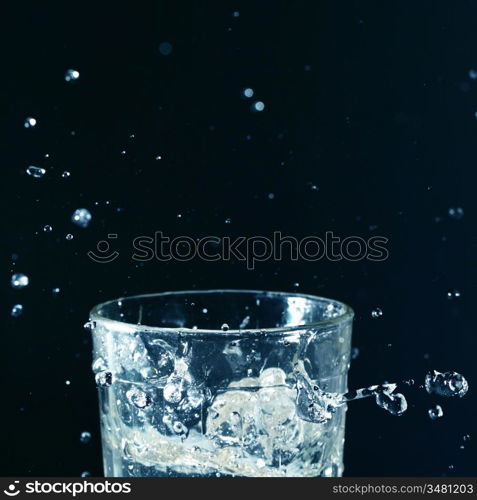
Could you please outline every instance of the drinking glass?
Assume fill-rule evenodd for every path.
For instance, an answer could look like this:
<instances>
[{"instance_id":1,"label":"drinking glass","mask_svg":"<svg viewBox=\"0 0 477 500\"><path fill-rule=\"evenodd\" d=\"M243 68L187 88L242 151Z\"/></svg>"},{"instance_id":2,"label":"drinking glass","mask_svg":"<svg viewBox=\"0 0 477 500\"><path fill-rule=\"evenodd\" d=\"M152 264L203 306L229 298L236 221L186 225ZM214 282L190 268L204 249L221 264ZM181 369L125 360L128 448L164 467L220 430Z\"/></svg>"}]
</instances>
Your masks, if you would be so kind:
<instances>
[{"instance_id":1,"label":"drinking glass","mask_svg":"<svg viewBox=\"0 0 477 500\"><path fill-rule=\"evenodd\" d=\"M353 311L347 306L334 300L309 295L249 290L209 290L160 293L123 298L98 305L92 310L88 324L93 336L93 369L98 387L105 475L114 477L191 476L299 477L340 476L343 470L343 450L346 405L339 398L347 389Z\"/></svg>"}]
</instances>

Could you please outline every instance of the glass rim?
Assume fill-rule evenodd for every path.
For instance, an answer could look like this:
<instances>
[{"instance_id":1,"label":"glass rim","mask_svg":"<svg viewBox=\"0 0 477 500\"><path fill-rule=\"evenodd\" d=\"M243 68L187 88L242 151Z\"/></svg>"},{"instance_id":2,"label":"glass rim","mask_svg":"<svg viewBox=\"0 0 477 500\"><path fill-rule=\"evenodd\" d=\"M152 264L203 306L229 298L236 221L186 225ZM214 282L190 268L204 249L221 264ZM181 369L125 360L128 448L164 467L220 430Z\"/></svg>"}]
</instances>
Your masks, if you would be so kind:
<instances>
[{"instance_id":1,"label":"glass rim","mask_svg":"<svg viewBox=\"0 0 477 500\"><path fill-rule=\"evenodd\" d=\"M120 331L131 332L135 331L158 332L192 336L211 335L218 336L222 335L231 336L252 336L257 334L266 335L277 335L302 330L307 330L319 327L326 327L348 322L354 318L354 312L352 308L341 301L314 295L291 292L242 289L200 289L194 290L169 291L127 296L106 301L98 304L91 309L89 319L96 322L110 324ZM109 305L116 304L120 301L132 301L147 298L171 296L205 295L214 293L229 294L252 294L267 297L272 296L294 298L304 298L311 301L328 303L341 306L342 310L340 315L314 322L308 322L303 324L277 327L249 329L250 328L225 330L219 329L205 329L181 327L172 327L152 326L114 319L100 314L102 308Z\"/></svg>"}]
</instances>

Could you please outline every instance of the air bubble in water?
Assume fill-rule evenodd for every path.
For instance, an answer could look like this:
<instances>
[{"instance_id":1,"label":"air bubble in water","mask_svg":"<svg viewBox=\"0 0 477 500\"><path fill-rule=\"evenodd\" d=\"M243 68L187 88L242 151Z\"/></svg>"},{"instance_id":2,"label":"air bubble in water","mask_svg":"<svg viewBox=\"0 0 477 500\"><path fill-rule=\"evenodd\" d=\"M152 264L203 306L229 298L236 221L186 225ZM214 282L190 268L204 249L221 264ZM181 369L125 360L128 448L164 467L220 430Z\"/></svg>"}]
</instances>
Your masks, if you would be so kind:
<instances>
[{"instance_id":1,"label":"air bubble in water","mask_svg":"<svg viewBox=\"0 0 477 500\"><path fill-rule=\"evenodd\" d=\"M34 166L30 165L31 166L28 166L26 170L27 174L35 178L41 178L45 175L46 171L44 168Z\"/></svg>"},{"instance_id":2,"label":"air bubble in water","mask_svg":"<svg viewBox=\"0 0 477 500\"><path fill-rule=\"evenodd\" d=\"M441 406L440 405L436 405L434 406L428 410L428 414L431 419L434 420L441 418L443 415L443 410Z\"/></svg>"},{"instance_id":3,"label":"air bubble in water","mask_svg":"<svg viewBox=\"0 0 477 500\"><path fill-rule=\"evenodd\" d=\"M448 209L448 213L449 217L457 220L462 219L462 218L464 215L464 211L462 207L452 207Z\"/></svg>"},{"instance_id":4,"label":"air bubble in water","mask_svg":"<svg viewBox=\"0 0 477 500\"><path fill-rule=\"evenodd\" d=\"M11 286L15 289L21 289L29 285L29 280L28 276L22 273L16 273L12 275L11 280Z\"/></svg>"},{"instance_id":5,"label":"air bubble in water","mask_svg":"<svg viewBox=\"0 0 477 500\"><path fill-rule=\"evenodd\" d=\"M224 331L228 331L229 329L229 325L225 323L223 325L222 323L221 330Z\"/></svg>"},{"instance_id":6,"label":"air bubble in water","mask_svg":"<svg viewBox=\"0 0 477 500\"><path fill-rule=\"evenodd\" d=\"M382 309L378 308L374 308L371 313L371 317L375 319L379 318L383 316L383 312Z\"/></svg>"},{"instance_id":7,"label":"air bubble in water","mask_svg":"<svg viewBox=\"0 0 477 500\"><path fill-rule=\"evenodd\" d=\"M106 370L101 370L103 371L98 372L95 377L96 384L101 387L109 387L112 385L113 381L113 377L112 373Z\"/></svg>"},{"instance_id":8,"label":"air bubble in water","mask_svg":"<svg viewBox=\"0 0 477 500\"><path fill-rule=\"evenodd\" d=\"M23 305L21 304L15 304L12 308L11 312L11 316L14 317L19 317L23 312Z\"/></svg>"},{"instance_id":9,"label":"air bubble in water","mask_svg":"<svg viewBox=\"0 0 477 500\"><path fill-rule=\"evenodd\" d=\"M92 217L91 213L85 208L77 208L73 213L71 218L72 222L79 226L79 227L86 228L90 224Z\"/></svg>"},{"instance_id":10,"label":"air bubble in water","mask_svg":"<svg viewBox=\"0 0 477 500\"><path fill-rule=\"evenodd\" d=\"M462 397L468 392L468 382L461 374L454 372L447 372L441 373L435 370L433 370L427 374L425 378L425 389L430 394L436 394L445 397L453 397L455 396Z\"/></svg>"},{"instance_id":11,"label":"air bubble in water","mask_svg":"<svg viewBox=\"0 0 477 500\"><path fill-rule=\"evenodd\" d=\"M244 97L249 98L251 98L254 94L254 92L252 88L245 88L242 93Z\"/></svg>"},{"instance_id":12,"label":"air bubble in water","mask_svg":"<svg viewBox=\"0 0 477 500\"><path fill-rule=\"evenodd\" d=\"M50 231L51 233L53 229L51 225L45 225L43 229L43 231L49 233Z\"/></svg>"},{"instance_id":13,"label":"air bubble in water","mask_svg":"<svg viewBox=\"0 0 477 500\"><path fill-rule=\"evenodd\" d=\"M80 435L80 442L84 444L86 444L90 442L91 438L91 433L87 431L83 431Z\"/></svg>"},{"instance_id":14,"label":"air bubble in water","mask_svg":"<svg viewBox=\"0 0 477 500\"><path fill-rule=\"evenodd\" d=\"M64 77L66 82L73 82L79 79L80 75L79 71L78 71L74 69L68 69L65 73L65 77Z\"/></svg>"},{"instance_id":15,"label":"air bubble in water","mask_svg":"<svg viewBox=\"0 0 477 500\"><path fill-rule=\"evenodd\" d=\"M376 395L376 402L378 406L386 410L393 415L397 416L401 416L407 409L408 405L406 400L403 394L397 393L391 393L381 392Z\"/></svg>"},{"instance_id":16,"label":"air bubble in water","mask_svg":"<svg viewBox=\"0 0 477 500\"><path fill-rule=\"evenodd\" d=\"M36 126L37 122L37 121L35 118L31 117L27 117L24 122L24 127L27 128L33 128Z\"/></svg>"},{"instance_id":17,"label":"air bubble in water","mask_svg":"<svg viewBox=\"0 0 477 500\"><path fill-rule=\"evenodd\" d=\"M143 409L148 407L152 405L152 400L150 396L144 392L138 389L134 388L126 391L126 396L131 403L139 409Z\"/></svg>"}]
</instances>

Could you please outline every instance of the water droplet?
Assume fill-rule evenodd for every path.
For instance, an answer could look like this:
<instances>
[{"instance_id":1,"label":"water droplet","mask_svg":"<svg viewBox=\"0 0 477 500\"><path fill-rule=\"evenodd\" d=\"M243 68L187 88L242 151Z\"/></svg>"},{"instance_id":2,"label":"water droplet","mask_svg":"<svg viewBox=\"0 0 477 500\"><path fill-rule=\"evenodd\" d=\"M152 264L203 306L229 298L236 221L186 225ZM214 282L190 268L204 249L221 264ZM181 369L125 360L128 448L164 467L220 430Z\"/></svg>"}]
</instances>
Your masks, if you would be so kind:
<instances>
[{"instance_id":1,"label":"water droplet","mask_svg":"<svg viewBox=\"0 0 477 500\"><path fill-rule=\"evenodd\" d=\"M31 117L27 117L24 122L24 127L27 128L33 128L36 126L37 122L37 121L35 118Z\"/></svg>"},{"instance_id":2,"label":"water droplet","mask_svg":"<svg viewBox=\"0 0 477 500\"><path fill-rule=\"evenodd\" d=\"M70 386L71 385L71 381L69 380L65 380L65 385Z\"/></svg>"},{"instance_id":3,"label":"water droplet","mask_svg":"<svg viewBox=\"0 0 477 500\"><path fill-rule=\"evenodd\" d=\"M221 330L224 331L228 331L229 329L229 325L225 323L223 325L222 323Z\"/></svg>"},{"instance_id":4,"label":"water droplet","mask_svg":"<svg viewBox=\"0 0 477 500\"><path fill-rule=\"evenodd\" d=\"M203 308L202 311L202 313L206 314L208 311L208 309L207 308Z\"/></svg>"},{"instance_id":5,"label":"water droplet","mask_svg":"<svg viewBox=\"0 0 477 500\"><path fill-rule=\"evenodd\" d=\"M172 44L166 41L159 44L159 51L161 55L167 56L171 54L173 50Z\"/></svg>"},{"instance_id":6,"label":"water droplet","mask_svg":"<svg viewBox=\"0 0 477 500\"><path fill-rule=\"evenodd\" d=\"M91 331L96 328L96 322L94 321L88 321L83 325L86 330L90 330Z\"/></svg>"},{"instance_id":7,"label":"water droplet","mask_svg":"<svg viewBox=\"0 0 477 500\"><path fill-rule=\"evenodd\" d=\"M265 108L265 104L261 101L256 101L253 105L253 110L258 112L262 112Z\"/></svg>"},{"instance_id":8,"label":"water droplet","mask_svg":"<svg viewBox=\"0 0 477 500\"><path fill-rule=\"evenodd\" d=\"M269 193L268 196L269 199L271 200L275 198L275 194L273 193Z\"/></svg>"},{"instance_id":9,"label":"water droplet","mask_svg":"<svg viewBox=\"0 0 477 500\"><path fill-rule=\"evenodd\" d=\"M311 65L305 65L304 68L305 71L311 71Z\"/></svg>"},{"instance_id":10,"label":"water droplet","mask_svg":"<svg viewBox=\"0 0 477 500\"><path fill-rule=\"evenodd\" d=\"M56 287L52 289L52 293L55 295L59 294L60 292L60 288L58 287Z\"/></svg>"},{"instance_id":11,"label":"water droplet","mask_svg":"<svg viewBox=\"0 0 477 500\"><path fill-rule=\"evenodd\" d=\"M35 178L41 178L45 175L46 171L44 168L33 166L28 166L26 170L27 174Z\"/></svg>"},{"instance_id":12,"label":"water droplet","mask_svg":"<svg viewBox=\"0 0 477 500\"><path fill-rule=\"evenodd\" d=\"M74 236L71 234L69 233L65 236L66 240L70 241L73 240Z\"/></svg>"},{"instance_id":13,"label":"water droplet","mask_svg":"<svg viewBox=\"0 0 477 500\"><path fill-rule=\"evenodd\" d=\"M454 290L449 290L447 293L447 297L450 301L451 300L457 299L461 297L461 295L460 291L453 289Z\"/></svg>"},{"instance_id":14,"label":"water droplet","mask_svg":"<svg viewBox=\"0 0 477 500\"><path fill-rule=\"evenodd\" d=\"M230 224L232 222L231 218L226 218L224 222L226 223L224 224Z\"/></svg>"},{"instance_id":15,"label":"water droplet","mask_svg":"<svg viewBox=\"0 0 477 500\"><path fill-rule=\"evenodd\" d=\"M86 444L90 442L91 438L92 437L90 432L86 431L82 431L80 435L80 442L84 444Z\"/></svg>"},{"instance_id":16,"label":"water droplet","mask_svg":"<svg viewBox=\"0 0 477 500\"><path fill-rule=\"evenodd\" d=\"M86 477L90 477L91 475L92 474L88 471L84 471L81 473L81 477L86 478Z\"/></svg>"},{"instance_id":17,"label":"water droplet","mask_svg":"<svg viewBox=\"0 0 477 500\"><path fill-rule=\"evenodd\" d=\"M351 353L351 359L355 359L358 358L359 354L360 353L359 348L355 347L356 348L352 348Z\"/></svg>"},{"instance_id":18,"label":"water droplet","mask_svg":"<svg viewBox=\"0 0 477 500\"><path fill-rule=\"evenodd\" d=\"M449 470L453 470L454 468L454 464L453 466L452 464L448 466Z\"/></svg>"},{"instance_id":19,"label":"water droplet","mask_svg":"<svg viewBox=\"0 0 477 500\"><path fill-rule=\"evenodd\" d=\"M382 309L378 308L374 308L371 313L371 317L375 319L379 318L383 316L383 312Z\"/></svg>"},{"instance_id":20,"label":"water droplet","mask_svg":"<svg viewBox=\"0 0 477 500\"><path fill-rule=\"evenodd\" d=\"M95 375L95 380L97 385L101 387L109 387L112 385L113 381L113 377L112 373L106 370L102 370Z\"/></svg>"},{"instance_id":21,"label":"water droplet","mask_svg":"<svg viewBox=\"0 0 477 500\"><path fill-rule=\"evenodd\" d=\"M310 189L313 191L318 191L318 189L319 189L317 185L313 184L310 184Z\"/></svg>"},{"instance_id":22,"label":"water droplet","mask_svg":"<svg viewBox=\"0 0 477 500\"><path fill-rule=\"evenodd\" d=\"M73 82L78 80L80 76L80 72L74 69L68 69L65 73L65 77L64 77L66 82Z\"/></svg>"},{"instance_id":23,"label":"water droplet","mask_svg":"<svg viewBox=\"0 0 477 500\"><path fill-rule=\"evenodd\" d=\"M63 171L61 175L61 177L65 179L70 177L71 173L68 171Z\"/></svg>"},{"instance_id":24,"label":"water droplet","mask_svg":"<svg viewBox=\"0 0 477 500\"><path fill-rule=\"evenodd\" d=\"M452 207L448 209L448 214L450 218L457 220L462 219L464 215L464 211L462 207Z\"/></svg>"},{"instance_id":25,"label":"water droplet","mask_svg":"<svg viewBox=\"0 0 477 500\"><path fill-rule=\"evenodd\" d=\"M431 419L434 420L438 419L442 417L444 413L442 407L439 405L435 405L428 410L428 414Z\"/></svg>"},{"instance_id":26,"label":"water droplet","mask_svg":"<svg viewBox=\"0 0 477 500\"><path fill-rule=\"evenodd\" d=\"M233 15L234 18L238 18L240 16L240 12L238 11L234 11L232 15Z\"/></svg>"},{"instance_id":27,"label":"water droplet","mask_svg":"<svg viewBox=\"0 0 477 500\"><path fill-rule=\"evenodd\" d=\"M90 211L85 208L77 208L73 213L71 218L72 222L79 226L79 227L86 228L90 224L92 217Z\"/></svg>"},{"instance_id":28,"label":"water droplet","mask_svg":"<svg viewBox=\"0 0 477 500\"><path fill-rule=\"evenodd\" d=\"M376 395L376 402L378 406L386 410L393 415L397 416L401 416L407 409L408 405L404 395L397 393L391 393L381 392Z\"/></svg>"},{"instance_id":29,"label":"water droplet","mask_svg":"<svg viewBox=\"0 0 477 500\"><path fill-rule=\"evenodd\" d=\"M126 391L126 396L131 403L139 409L143 409L148 407L152 405L152 398L148 394L138 389L134 388Z\"/></svg>"},{"instance_id":30,"label":"water droplet","mask_svg":"<svg viewBox=\"0 0 477 500\"><path fill-rule=\"evenodd\" d=\"M470 441L471 437L470 434L465 434L462 439L464 439L462 440L466 442Z\"/></svg>"},{"instance_id":31,"label":"water droplet","mask_svg":"<svg viewBox=\"0 0 477 500\"><path fill-rule=\"evenodd\" d=\"M162 156L161 155L157 155L155 158L155 160L161 160L162 158Z\"/></svg>"},{"instance_id":32,"label":"water droplet","mask_svg":"<svg viewBox=\"0 0 477 500\"><path fill-rule=\"evenodd\" d=\"M45 225L43 229L45 233L46 232L49 233L50 231L51 233L53 229L51 225Z\"/></svg>"},{"instance_id":33,"label":"water droplet","mask_svg":"<svg viewBox=\"0 0 477 500\"><path fill-rule=\"evenodd\" d=\"M21 289L29 285L29 280L28 276L22 273L16 273L12 275L11 280L11 286L15 289Z\"/></svg>"},{"instance_id":34,"label":"water droplet","mask_svg":"<svg viewBox=\"0 0 477 500\"><path fill-rule=\"evenodd\" d=\"M254 92L252 88L245 88L242 93L244 97L249 98L251 98L254 94Z\"/></svg>"},{"instance_id":35,"label":"water droplet","mask_svg":"<svg viewBox=\"0 0 477 500\"><path fill-rule=\"evenodd\" d=\"M453 397L455 396L462 397L468 392L468 382L461 374L454 372L447 372L441 373L435 370L433 370L427 374L425 378L425 389L430 394L436 394L445 397Z\"/></svg>"},{"instance_id":36,"label":"water droplet","mask_svg":"<svg viewBox=\"0 0 477 500\"><path fill-rule=\"evenodd\" d=\"M22 315L23 311L23 305L21 304L15 304L12 308L11 312L11 316L14 317L18 317Z\"/></svg>"},{"instance_id":37,"label":"water droplet","mask_svg":"<svg viewBox=\"0 0 477 500\"><path fill-rule=\"evenodd\" d=\"M469 78L474 80L477 79L477 70L473 69L470 69L468 73L469 77Z\"/></svg>"}]
</instances>

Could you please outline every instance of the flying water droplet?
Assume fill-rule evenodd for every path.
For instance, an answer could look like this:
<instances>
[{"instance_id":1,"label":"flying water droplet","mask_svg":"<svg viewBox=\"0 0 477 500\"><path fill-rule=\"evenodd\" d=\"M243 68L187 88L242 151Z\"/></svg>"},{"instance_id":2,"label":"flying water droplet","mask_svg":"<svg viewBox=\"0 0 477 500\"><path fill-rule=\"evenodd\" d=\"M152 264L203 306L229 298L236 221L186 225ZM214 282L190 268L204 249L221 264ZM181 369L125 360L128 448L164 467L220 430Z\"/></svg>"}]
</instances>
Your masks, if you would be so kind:
<instances>
[{"instance_id":1,"label":"flying water droplet","mask_svg":"<svg viewBox=\"0 0 477 500\"><path fill-rule=\"evenodd\" d=\"M127 399L135 406L140 409L146 408L152 405L152 399L149 395L142 391L136 388L134 388L127 391L126 394Z\"/></svg>"},{"instance_id":2,"label":"flying water droplet","mask_svg":"<svg viewBox=\"0 0 477 500\"><path fill-rule=\"evenodd\" d=\"M84 444L86 444L90 442L91 438L92 437L90 432L86 431L82 431L80 435L80 442Z\"/></svg>"},{"instance_id":3,"label":"flying water droplet","mask_svg":"<svg viewBox=\"0 0 477 500\"><path fill-rule=\"evenodd\" d=\"M88 321L83 325L86 330L90 330L91 331L95 329L96 327L96 322L94 321Z\"/></svg>"},{"instance_id":4,"label":"flying water droplet","mask_svg":"<svg viewBox=\"0 0 477 500\"><path fill-rule=\"evenodd\" d=\"M90 475L92 474L88 471L84 471L81 473L81 477L84 478L92 476Z\"/></svg>"},{"instance_id":5,"label":"flying water droplet","mask_svg":"<svg viewBox=\"0 0 477 500\"><path fill-rule=\"evenodd\" d=\"M83 228L87 228L90 223L92 219L92 215L91 215L90 211L85 208L77 208L73 213L71 218L72 222L76 224L78 226Z\"/></svg>"},{"instance_id":6,"label":"flying water droplet","mask_svg":"<svg viewBox=\"0 0 477 500\"><path fill-rule=\"evenodd\" d=\"M382 309L378 308L374 308L371 313L371 317L375 319L379 318L383 316L383 312Z\"/></svg>"},{"instance_id":7,"label":"flying water droplet","mask_svg":"<svg viewBox=\"0 0 477 500\"><path fill-rule=\"evenodd\" d=\"M11 286L15 289L21 289L29 285L29 280L28 276L22 273L16 273L12 275L11 280Z\"/></svg>"},{"instance_id":8,"label":"flying water droplet","mask_svg":"<svg viewBox=\"0 0 477 500\"><path fill-rule=\"evenodd\" d=\"M222 323L221 330L224 331L228 331L229 329L229 325L225 323L223 325Z\"/></svg>"},{"instance_id":9,"label":"flying water droplet","mask_svg":"<svg viewBox=\"0 0 477 500\"><path fill-rule=\"evenodd\" d=\"M252 88L245 88L242 93L245 98L249 98L253 97L254 93L254 92Z\"/></svg>"},{"instance_id":10,"label":"flying water droplet","mask_svg":"<svg viewBox=\"0 0 477 500\"><path fill-rule=\"evenodd\" d=\"M256 101L253 105L252 109L257 112L261 112L265 109L265 105L264 102L260 101Z\"/></svg>"},{"instance_id":11,"label":"flying water droplet","mask_svg":"<svg viewBox=\"0 0 477 500\"><path fill-rule=\"evenodd\" d=\"M27 117L24 122L24 127L27 128L33 128L36 126L37 122L37 121L35 118L31 117Z\"/></svg>"},{"instance_id":12,"label":"flying water droplet","mask_svg":"<svg viewBox=\"0 0 477 500\"><path fill-rule=\"evenodd\" d=\"M230 224L232 222L231 218L226 218L224 222L226 223L224 224Z\"/></svg>"},{"instance_id":13,"label":"flying water droplet","mask_svg":"<svg viewBox=\"0 0 477 500\"><path fill-rule=\"evenodd\" d=\"M71 173L68 171L63 171L61 175L61 177L65 179L70 177Z\"/></svg>"},{"instance_id":14,"label":"flying water droplet","mask_svg":"<svg viewBox=\"0 0 477 500\"><path fill-rule=\"evenodd\" d=\"M393 415L397 416L401 416L407 409L408 405L406 400L403 394L397 393L391 393L381 392L376 395L376 402L378 406L386 410Z\"/></svg>"},{"instance_id":15,"label":"flying water droplet","mask_svg":"<svg viewBox=\"0 0 477 500\"><path fill-rule=\"evenodd\" d=\"M60 292L60 288L58 287L56 287L52 289L52 293L55 295L59 294Z\"/></svg>"},{"instance_id":16,"label":"flying water droplet","mask_svg":"<svg viewBox=\"0 0 477 500\"><path fill-rule=\"evenodd\" d=\"M73 82L78 80L80 76L80 72L74 69L68 69L65 73L65 77L64 77L66 82Z\"/></svg>"},{"instance_id":17,"label":"flying water droplet","mask_svg":"<svg viewBox=\"0 0 477 500\"><path fill-rule=\"evenodd\" d=\"M476 80L477 78L477 70L473 69L470 69L468 73L470 79Z\"/></svg>"},{"instance_id":18,"label":"flying water droplet","mask_svg":"<svg viewBox=\"0 0 477 500\"><path fill-rule=\"evenodd\" d=\"M11 316L14 317L18 317L22 315L23 311L23 305L21 304L15 304L12 308L11 312Z\"/></svg>"},{"instance_id":19,"label":"flying water droplet","mask_svg":"<svg viewBox=\"0 0 477 500\"><path fill-rule=\"evenodd\" d=\"M464 215L464 211L462 207L452 207L448 209L448 214L450 218L457 220L462 219Z\"/></svg>"},{"instance_id":20,"label":"flying water droplet","mask_svg":"<svg viewBox=\"0 0 477 500\"><path fill-rule=\"evenodd\" d=\"M159 51L161 55L167 56L171 54L173 50L172 44L166 41L159 44Z\"/></svg>"},{"instance_id":21,"label":"flying water droplet","mask_svg":"<svg viewBox=\"0 0 477 500\"><path fill-rule=\"evenodd\" d=\"M27 174L35 178L41 178L45 175L46 171L44 168L34 166L30 165L32 166L28 166L26 170Z\"/></svg>"},{"instance_id":22,"label":"flying water droplet","mask_svg":"<svg viewBox=\"0 0 477 500\"><path fill-rule=\"evenodd\" d=\"M96 383L99 387L109 387L112 385L113 381L113 377L112 373L106 370L102 370L95 375L95 379Z\"/></svg>"},{"instance_id":23,"label":"flying water droplet","mask_svg":"<svg viewBox=\"0 0 477 500\"><path fill-rule=\"evenodd\" d=\"M359 354L360 353L359 348L355 347L356 348L352 348L351 353L351 359L354 360L358 358Z\"/></svg>"},{"instance_id":24,"label":"flying water droplet","mask_svg":"<svg viewBox=\"0 0 477 500\"><path fill-rule=\"evenodd\" d=\"M45 225L43 229L44 232L48 233L52 232L53 229L51 225Z\"/></svg>"},{"instance_id":25,"label":"flying water droplet","mask_svg":"<svg viewBox=\"0 0 477 500\"><path fill-rule=\"evenodd\" d=\"M429 416L432 420L436 420L442 417L443 415L443 410L441 406L439 405L435 405L428 410L428 414Z\"/></svg>"},{"instance_id":26,"label":"flying water droplet","mask_svg":"<svg viewBox=\"0 0 477 500\"><path fill-rule=\"evenodd\" d=\"M454 290L449 290L447 293L447 297L449 300L453 300L457 299L461 297L461 292L457 290L453 289Z\"/></svg>"},{"instance_id":27,"label":"flying water droplet","mask_svg":"<svg viewBox=\"0 0 477 500\"><path fill-rule=\"evenodd\" d=\"M468 382L461 374L451 371L442 373L435 370L433 370L427 374L425 378L425 389L430 394L436 394L445 397L453 397L455 396L462 397L468 392Z\"/></svg>"},{"instance_id":28,"label":"flying water droplet","mask_svg":"<svg viewBox=\"0 0 477 500\"><path fill-rule=\"evenodd\" d=\"M65 236L66 240L70 241L73 240L74 236L70 233L69 233Z\"/></svg>"}]
</instances>

